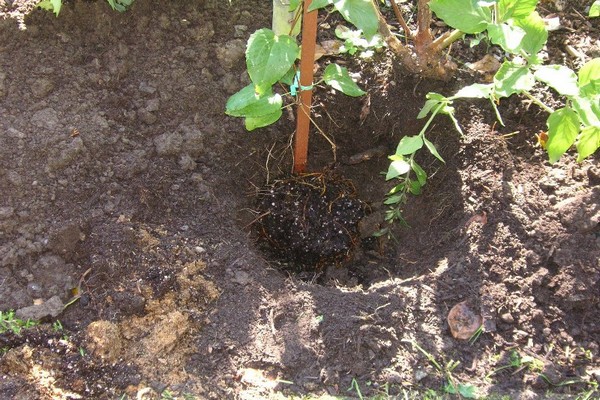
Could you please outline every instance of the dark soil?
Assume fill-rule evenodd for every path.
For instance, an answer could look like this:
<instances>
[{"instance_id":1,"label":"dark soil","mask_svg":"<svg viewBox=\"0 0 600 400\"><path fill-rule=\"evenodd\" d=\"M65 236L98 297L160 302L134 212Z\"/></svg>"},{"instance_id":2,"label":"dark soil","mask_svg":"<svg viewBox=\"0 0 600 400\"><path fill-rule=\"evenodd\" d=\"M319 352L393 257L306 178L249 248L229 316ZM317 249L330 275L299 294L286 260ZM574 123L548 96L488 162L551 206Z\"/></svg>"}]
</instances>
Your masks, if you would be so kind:
<instances>
[{"instance_id":1,"label":"dark soil","mask_svg":"<svg viewBox=\"0 0 600 400\"><path fill-rule=\"evenodd\" d=\"M430 174L422 195L410 199L403 211L409 227L394 226L392 240L371 238L383 225L383 197L392 184L381 177L400 138L418 133L424 121L415 119L429 91L451 94L464 85L483 78L462 64L483 57L489 49L457 41L451 52L460 67L454 80L444 83L406 76L386 51L360 63L340 57L370 95L359 100L318 88L313 115L336 149L318 131L311 135L309 170L320 175L325 169L341 179L319 186L332 196L320 197L306 184L290 188L292 114L268 128L248 134L241 121L224 115L225 100L248 83L244 68L244 43L252 31L270 24L270 2L197 0L182 2L137 0L127 13L113 12L104 1L65 3L60 16L32 9L34 1L0 1L0 309L43 321L20 335L0 334L0 399L155 398L269 398L306 394L357 397L353 379L363 395L388 394L424 398L427 389L443 394L447 376L437 370L413 341L443 365L459 361L451 376L458 382L475 386L480 397L494 394L516 399L598 397L600 330L600 173L597 154L577 165L571 152L552 166L534 136L545 128L545 113L517 97L499 103L505 126L498 125L487 101L455 103L464 136L457 134L449 122L439 118L428 135L446 162L421 153L417 162ZM549 60L578 68L584 60L598 56L598 20L587 19L583 5L543 2L541 12L560 16L564 28L551 33L548 49ZM452 305L465 301L483 317L484 331L474 343L453 338L445 321ZM300 241L300 230L269 234L288 263L264 248L252 227L270 227L267 211L282 221L320 219L323 230L305 232L312 239ZM280 200L294 189L315 202L314 215ZM296 275L288 260L319 264ZM341 236L332 236L340 224L349 231ZM338 217L322 208L345 208ZM546 101L556 101L550 92L539 92ZM409 17L414 6L402 3ZM318 73L331 58L323 58Z\"/></svg>"},{"instance_id":2,"label":"dark soil","mask_svg":"<svg viewBox=\"0 0 600 400\"><path fill-rule=\"evenodd\" d=\"M258 233L281 258L296 265L317 268L327 263L335 263L349 258L353 250L359 243L358 222L366 216L366 205L355 197L355 190L351 182L329 174L317 173L303 175L283 181L277 181L261 190L258 196L258 210L260 214L256 224Z\"/></svg>"}]
</instances>

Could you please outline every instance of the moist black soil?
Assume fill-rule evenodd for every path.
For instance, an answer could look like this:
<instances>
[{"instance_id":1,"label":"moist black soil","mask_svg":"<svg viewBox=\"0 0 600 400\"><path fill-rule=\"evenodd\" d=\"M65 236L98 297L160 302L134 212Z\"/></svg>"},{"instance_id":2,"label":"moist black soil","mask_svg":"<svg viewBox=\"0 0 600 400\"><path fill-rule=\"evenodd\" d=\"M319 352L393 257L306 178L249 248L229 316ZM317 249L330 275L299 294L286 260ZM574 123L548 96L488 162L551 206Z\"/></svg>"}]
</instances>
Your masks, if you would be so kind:
<instances>
[{"instance_id":1,"label":"moist black soil","mask_svg":"<svg viewBox=\"0 0 600 400\"><path fill-rule=\"evenodd\" d=\"M248 84L244 60L245 41L254 30L270 25L270 2L197 0L182 2L137 0L126 14L112 11L105 1L66 3L59 17L33 8L34 1L0 1L0 310L40 319L42 324L19 335L1 334L0 397L10 399L149 398L254 399L299 395L352 397L376 395L424 398L428 389L452 399L445 389L448 380L413 343L417 344L443 365L458 362L451 375L456 382L473 385L479 397L494 395L515 399L598 397L600 333L600 171L597 154L578 164L572 151L551 166L535 135L545 130L546 113L522 98L504 99L498 106L506 124L501 126L485 100L455 103L463 136L444 118L436 120L427 134L446 163L424 153L416 160L430 176L421 196L410 198L403 211L408 227L394 226L392 240L370 238L385 225L383 198L393 184L381 177L400 138L418 133L425 122L416 118L429 91L450 95L466 84L487 79L464 64L496 50L459 41L449 51L459 68L454 79L444 83L407 76L388 52L376 53L373 62L326 56L317 62L317 78L327 62L344 63L369 95L356 99L318 87L312 113L322 132L311 132L308 172L321 175L325 169L345 179L313 186L332 190L328 201L319 196L309 213L280 199L295 189L309 199L317 196L306 184L290 187L292 112L273 126L248 133L240 120L224 115L226 98ZM559 17L563 28L550 33L548 60L577 68L600 53L598 20L585 17L585 4L542 2L540 13ZM305 230L311 241L300 241L297 228L275 236L279 249L289 246L289 257L320 261L319 269L300 276L289 271L251 229L267 222L265 212L293 223L293 218L324 219L327 229L341 224L352 234L335 236L332 230ZM482 317L485 330L473 343L452 337L446 319L450 308L464 300ZM273 188L275 208L257 212L257 188ZM321 14L322 37L332 38L333 18ZM414 2L401 3L409 24L414 27ZM557 107L555 95L540 89L537 95ZM340 220L324 208L342 208Z\"/></svg>"},{"instance_id":2,"label":"moist black soil","mask_svg":"<svg viewBox=\"0 0 600 400\"><path fill-rule=\"evenodd\" d=\"M353 250L360 242L358 223L366 215L366 205L355 197L355 190L351 182L329 174L318 173L304 175L283 181L277 181L261 190L258 197L258 212L257 231L281 258L296 265L317 268L328 263L333 263L349 259Z\"/></svg>"}]
</instances>

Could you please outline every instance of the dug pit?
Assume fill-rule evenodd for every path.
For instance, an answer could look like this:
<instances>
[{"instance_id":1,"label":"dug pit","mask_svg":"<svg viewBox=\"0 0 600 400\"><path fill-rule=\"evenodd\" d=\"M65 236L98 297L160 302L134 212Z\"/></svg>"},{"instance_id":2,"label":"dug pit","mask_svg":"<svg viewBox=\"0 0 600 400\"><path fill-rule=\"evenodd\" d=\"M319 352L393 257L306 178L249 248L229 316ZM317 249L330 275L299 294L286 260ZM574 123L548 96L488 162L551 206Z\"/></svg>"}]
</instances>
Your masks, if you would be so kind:
<instances>
[{"instance_id":1,"label":"dug pit","mask_svg":"<svg viewBox=\"0 0 600 400\"><path fill-rule=\"evenodd\" d=\"M365 203L356 197L354 186L351 182L331 173L312 173L274 182L261 190L258 197L258 209L260 217L255 225L259 234L278 257L300 269L313 268L320 269L327 263L337 263L349 258L353 250L359 243L358 222L366 215L367 207Z\"/></svg>"}]
</instances>

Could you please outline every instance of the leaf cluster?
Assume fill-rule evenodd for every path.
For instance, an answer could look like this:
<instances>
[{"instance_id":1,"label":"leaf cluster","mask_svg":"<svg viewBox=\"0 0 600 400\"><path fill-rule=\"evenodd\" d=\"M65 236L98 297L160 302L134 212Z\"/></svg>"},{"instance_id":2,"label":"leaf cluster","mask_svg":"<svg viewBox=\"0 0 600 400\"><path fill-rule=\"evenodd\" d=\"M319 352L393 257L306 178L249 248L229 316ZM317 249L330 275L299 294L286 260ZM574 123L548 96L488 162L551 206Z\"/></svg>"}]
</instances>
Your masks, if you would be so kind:
<instances>
[{"instance_id":1,"label":"leaf cluster","mask_svg":"<svg viewBox=\"0 0 600 400\"><path fill-rule=\"evenodd\" d=\"M62 6L63 0L41 0L36 6L51 12L53 12L57 17L59 14ZM108 2L112 9L121 12L127 11L127 7L131 6L134 0L105 0Z\"/></svg>"}]
</instances>

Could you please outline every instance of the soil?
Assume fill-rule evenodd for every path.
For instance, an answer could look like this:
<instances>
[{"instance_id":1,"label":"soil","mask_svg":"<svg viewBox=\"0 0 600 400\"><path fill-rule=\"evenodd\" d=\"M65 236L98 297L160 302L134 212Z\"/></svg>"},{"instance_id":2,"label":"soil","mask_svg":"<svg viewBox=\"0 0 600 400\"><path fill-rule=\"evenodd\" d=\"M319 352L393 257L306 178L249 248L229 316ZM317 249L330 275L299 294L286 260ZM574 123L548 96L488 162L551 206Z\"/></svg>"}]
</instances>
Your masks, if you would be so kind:
<instances>
[{"instance_id":1,"label":"soil","mask_svg":"<svg viewBox=\"0 0 600 400\"><path fill-rule=\"evenodd\" d=\"M315 119L329 140L315 131L311 138L309 170L319 174L325 169L350 182L370 213L359 222L357 243L350 257L324 261L320 268L296 273L263 245L255 230L259 189L290 178L293 115L257 132L245 132L242 121L223 114L226 99L249 82L244 70L245 41L252 31L270 24L270 2L197 0L180 2L137 0L127 13L113 12L105 2L67 1L59 16L33 9L32 2L0 0L0 310L42 321L37 327L0 335L0 399L153 398L274 398L292 394L354 397L381 394L423 396L429 388L443 394L447 375L435 369L423 350L444 366L459 361L451 375L456 382L475 386L479 395L496 394L516 399L598 397L600 330L600 173L597 154L578 164L571 152L552 166L534 136L545 128L545 113L515 96L498 105L506 126L498 125L488 103L475 101L456 103L462 136L446 120L438 119L428 136L446 162L422 153L417 161L431 176L421 195L410 199L403 211L409 227L394 226L394 240L374 239L386 209L381 200L392 184L381 177L389 162L381 148L392 154L401 136L417 134L424 121L415 119L429 91L451 94L461 86L481 78L459 62L480 60L488 51L484 44L472 48L460 41L451 50L460 67L454 80L444 83L405 76L387 52L376 54L373 63L342 58L370 95L359 100L318 88L315 101ZM586 59L599 56L598 21L585 18L584 4L542 3L542 14L557 13L564 27L550 34L548 59L577 68ZM472 342L453 338L447 320L449 309L462 302L483 319L483 333ZM546 101L554 101L551 93L539 92Z\"/></svg>"}]
</instances>

